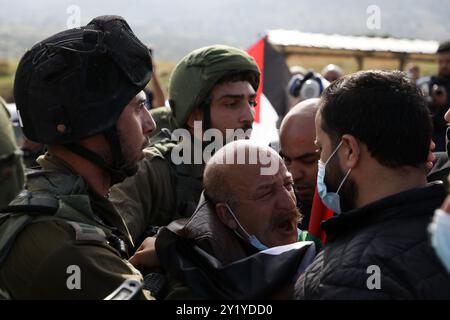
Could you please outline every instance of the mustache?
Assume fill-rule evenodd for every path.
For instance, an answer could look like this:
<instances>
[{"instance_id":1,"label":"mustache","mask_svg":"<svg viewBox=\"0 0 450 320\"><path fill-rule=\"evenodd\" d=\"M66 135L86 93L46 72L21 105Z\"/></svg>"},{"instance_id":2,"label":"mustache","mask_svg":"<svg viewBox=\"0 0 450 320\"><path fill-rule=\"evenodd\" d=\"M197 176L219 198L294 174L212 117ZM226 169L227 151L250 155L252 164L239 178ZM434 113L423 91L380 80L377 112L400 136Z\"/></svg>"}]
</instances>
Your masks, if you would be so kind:
<instances>
[{"instance_id":1,"label":"mustache","mask_svg":"<svg viewBox=\"0 0 450 320\"><path fill-rule=\"evenodd\" d=\"M245 131L253 128L253 122L245 122L241 129L243 129Z\"/></svg>"},{"instance_id":2,"label":"mustache","mask_svg":"<svg viewBox=\"0 0 450 320\"><path fill-rule=\"evenodd\" d=\"M276 227L281 225L287 222L294 222L297 224L301 223L303 216L300 211L297 207L296 207L291 210L287 212L286 211L282 212L275 213L271 218L270 224L271 228L275 229Z\"/></svg>"}]
</instances>

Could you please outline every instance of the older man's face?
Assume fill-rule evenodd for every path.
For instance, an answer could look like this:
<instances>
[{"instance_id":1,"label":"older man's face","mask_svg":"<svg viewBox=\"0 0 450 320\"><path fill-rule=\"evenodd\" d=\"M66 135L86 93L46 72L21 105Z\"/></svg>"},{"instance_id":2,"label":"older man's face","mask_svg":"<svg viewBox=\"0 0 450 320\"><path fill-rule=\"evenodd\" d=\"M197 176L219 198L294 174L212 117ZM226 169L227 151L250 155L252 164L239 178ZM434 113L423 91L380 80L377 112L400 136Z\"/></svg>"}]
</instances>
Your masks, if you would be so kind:
<instances>
[{"instance_id":1,"label":"older man's face","mask_svg":"<svg viewBox=\"0 0 450 320\"><path fill-rule=\"evenodd\" d=\"M296 207L292 176L287 170L282 160L278 158L274 161L279 161L278 172L274 175L261 175L261 165L243 165L235 166L229 176L231 184L237 205L234 209L234 213L241 224L250 235L254 235L265 245L270 247L288 244L296 242L298 238L297 229L297 225L299 217L299 213Z\"/></svg>"}]
</instances>

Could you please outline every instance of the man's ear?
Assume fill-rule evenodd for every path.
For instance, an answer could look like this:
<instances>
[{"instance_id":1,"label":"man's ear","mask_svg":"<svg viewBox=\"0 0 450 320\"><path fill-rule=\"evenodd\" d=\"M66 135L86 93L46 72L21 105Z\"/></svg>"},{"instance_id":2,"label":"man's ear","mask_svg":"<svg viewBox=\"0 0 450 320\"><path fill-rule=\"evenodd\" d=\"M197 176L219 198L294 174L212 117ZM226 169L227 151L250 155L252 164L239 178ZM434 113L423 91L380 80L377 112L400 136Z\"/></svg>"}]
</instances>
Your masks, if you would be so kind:
<instances>
[{"instance_id":1,"label":"man's ear","mask_svg":"<svg viewBox=\"0 0 450 320\"><path fill-rule=\"evenodd\" d=\"M194 122L197 121L202 121L203 119L203 112L201 108L195 108L191 113L188 118L187 121L187 128L193 130L194 128Z\"/></svg>"},{"instance_id":2,"label":"man's ear","mask_svg":"<svg viewBox=\"0 0 450 320\"><path fill-rule=\"evenodd\" d=\"M219 203L215 205L215 210L218 217L220 221L233 230L237 229L237 224L235 220L233 218L227 206L223 203Z\"/></svg>"},{"instance_id":3,"label":"man's ear","mask_svg":"<svg viewBox=\"0 0 450 320\"><path fill-rule=\"evenodd\" d=\"M360 159L361 155L361 148L360 141L352 135L348 134L344 134L342 137L343 144L342 146L344 150L344 155L342 163L348 168L352 168L356 167Z\"/></svg>"}]
</instances>

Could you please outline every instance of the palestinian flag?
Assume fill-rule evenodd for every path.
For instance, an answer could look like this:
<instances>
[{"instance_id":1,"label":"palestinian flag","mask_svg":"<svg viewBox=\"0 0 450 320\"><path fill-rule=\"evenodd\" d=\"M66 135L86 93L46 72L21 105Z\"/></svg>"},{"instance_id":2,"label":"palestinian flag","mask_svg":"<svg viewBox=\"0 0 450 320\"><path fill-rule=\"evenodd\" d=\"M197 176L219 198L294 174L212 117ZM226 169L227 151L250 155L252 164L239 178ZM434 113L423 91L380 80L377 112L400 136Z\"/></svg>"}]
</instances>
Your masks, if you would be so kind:
<instances>
[{"instance_id":1,"label":"palestinian flag","mask_svg":"<svg viewBox=\"0 0 450 320\"><path fill-rule=\"evenodd\" d=\"M308 232L312 235L321 240L322 244L326 244L326 233L322 230L321 225L322 222L332 217L333 217L334 213L324 205L316 189L314 196L313 201L310 218Z\"/></svg>"},{"instance_id":2,"label":"palestinian flag","mask_svg":"<svg viewBox=\"0 0 450 320\"><path fill-rule=\"evenodd\" d=\"M283 55L274 48L268 41L266 36L250 47L247 51L255 60L259 67L261 72L260 85L257 92L257 106L255 110L255 120L253 129L252 138L266 144L274 141L278 141L278 128L281 121L288 111L288 97L287 88L291 75Z\"/></svg>"}]
</instances>

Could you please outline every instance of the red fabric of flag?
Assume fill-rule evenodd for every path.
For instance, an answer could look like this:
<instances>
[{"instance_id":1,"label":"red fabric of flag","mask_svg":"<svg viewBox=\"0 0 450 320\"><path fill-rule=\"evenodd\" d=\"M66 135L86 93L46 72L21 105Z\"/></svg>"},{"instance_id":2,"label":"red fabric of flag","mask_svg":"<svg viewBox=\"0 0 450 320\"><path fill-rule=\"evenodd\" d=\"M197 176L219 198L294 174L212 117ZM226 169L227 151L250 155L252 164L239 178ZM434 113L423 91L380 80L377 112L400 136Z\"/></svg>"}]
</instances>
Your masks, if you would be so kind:
<instances>
[{"instance_id":1,"label":"red fabric of flag","mask_svg":"<svg viewBox=\"0 0 450 320\"><path fill-rule=\"evenodd\" d=\"M326 236L325 232L321 229L321 223L334 215L334 213L324 205L316 189L313 200L309 225L308 232L312 235L320 239L324 245L326 242Z\"/></svg>"},{"instance_id":2,"label":"red fabric of flag","mask_svg":"<svg viewBox=\"0 0 450 320\"><path fill-rule=\"evenodd\" d=\"M248 54L254 58L260 70L260 84L257 91L256 101L257 105L255 109L255 122L260 123L260 99L264 84L264 54L266 38L259 39L260 40L247 50Z\"/></svg>"}]
</instances>

